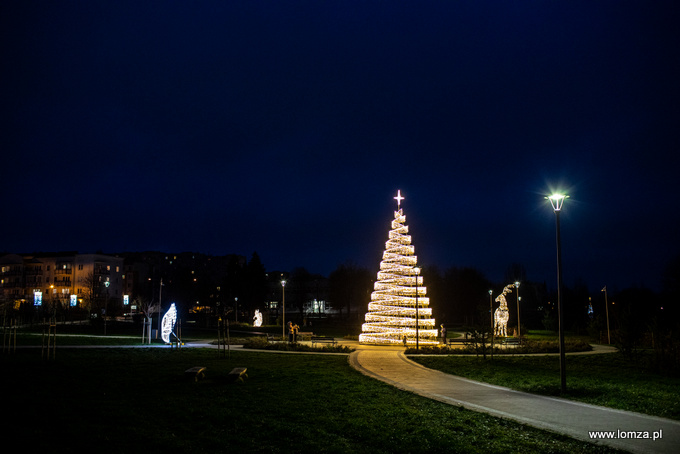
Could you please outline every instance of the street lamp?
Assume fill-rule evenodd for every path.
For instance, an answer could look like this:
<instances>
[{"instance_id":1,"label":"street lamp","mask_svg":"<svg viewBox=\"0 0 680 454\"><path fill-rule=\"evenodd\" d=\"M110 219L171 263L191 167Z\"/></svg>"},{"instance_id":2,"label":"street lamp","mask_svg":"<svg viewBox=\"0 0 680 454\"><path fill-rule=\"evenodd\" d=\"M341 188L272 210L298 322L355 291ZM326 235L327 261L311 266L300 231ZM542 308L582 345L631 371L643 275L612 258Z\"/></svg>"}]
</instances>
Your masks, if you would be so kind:
<instances>
[{"instance_id":1,"label":"street lamp","mask_svg":"<svg viewBox=\"0 0 680 454\"><path fill-rule=\"evenodd\" d=\"M562 290L561 248L560 225L560 220L559 215L565 199L570 197L562 194L556 193L548 197L553 208L556 218L556 233L557 255L557 286L558 308L558 329L560 357L560 374L561 392L566 392L566 382L564 332L563 307L561 296Z\"/></svg>"},{"instance_id":2,"label":"street lamp","mask_svg":"<svg viewBox=\"0 0 680 454\"><path fill-rule=\"evenodd\" d=\"M416 349L419 350L419 319L418 296L418 277L420 272L420 268L416 266L413 269L415 273L415 277L416 291L415 297L416 319Z\"/></svg>"},{"instance_id":3,"label":"street lamp","mask_svg":"<svg viewBox=\"0 0 680 454\"><path fill-rule=\"evenodd\" d=\"M608 298L606 285L601 291L605 291L605 300L606 316L607 324L608 340L608 344L611 344L610 333L609 319L608 310Z\"/></svg>"},{"instance_id":4,"label":"street lamp","mask_svg":"<svg viewBox=\"0 0 680 454\"><path fill-rule=\"evenodd\" d=\"M490 310L491 332L491 356L493 360L493 352L495 335L494 328L494 324L493 303L493 297L492 299L493 290L491 289L487 292L489 293L490 301Z\"/></svg>"},{"instance_id":5,"label":"street lamp","mask_svg":"<svg viewBox=\"0 0 680 454\"><path fill-rule=\"evenodd\" d=\"M490 309L491 329L493 335L494 327L493 306L493 300L492 298L493 290L490 289L488 292L489 293L490 301Z\"/></svg>"},{"instance_id":6,"label":"street lamp","mask_svg":"<svg viewBox=\"0 0 680 454\"><path fill-rule=\"evenodd\" d=\"M282 321L283 319L282 326L282 341L285 341L285 290L286 280L282 278L281 282L282 288L282 312L283 316Z\"/></svg>"},{"instance_id":7,"label":"street lamp","mask_svg":"<svg viewBox=\"0 0 680 454\"><path fill-rule=\"evenodd\" d=\"M518 337L521 344L521 335L520 314L520 300L519 291L520 283L519 281L515 281L515 287L517 290L517 307L518 319L517 327Z\"/></svg>"}]
</instances>

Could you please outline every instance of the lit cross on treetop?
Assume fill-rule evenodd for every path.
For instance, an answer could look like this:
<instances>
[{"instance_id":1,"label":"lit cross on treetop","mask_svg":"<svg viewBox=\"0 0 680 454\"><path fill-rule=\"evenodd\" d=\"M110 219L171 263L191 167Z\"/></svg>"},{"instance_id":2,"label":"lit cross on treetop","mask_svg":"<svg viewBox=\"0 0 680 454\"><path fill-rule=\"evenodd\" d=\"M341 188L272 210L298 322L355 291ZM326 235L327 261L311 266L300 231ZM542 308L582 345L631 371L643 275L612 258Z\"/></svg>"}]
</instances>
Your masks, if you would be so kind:
<instances>
[{"instance_id":1,"label":"lit cross on treetop","mask_svg":"<svg viewBox=\"0 0 680 454\"><path fill-rule=\"evenodd\" d=\"M398 206L399 208L400 206L400 202L405 199L401 195L400 190L398 190L398 195L393 199L397 200Z\"/></svg>"}]
</instances>

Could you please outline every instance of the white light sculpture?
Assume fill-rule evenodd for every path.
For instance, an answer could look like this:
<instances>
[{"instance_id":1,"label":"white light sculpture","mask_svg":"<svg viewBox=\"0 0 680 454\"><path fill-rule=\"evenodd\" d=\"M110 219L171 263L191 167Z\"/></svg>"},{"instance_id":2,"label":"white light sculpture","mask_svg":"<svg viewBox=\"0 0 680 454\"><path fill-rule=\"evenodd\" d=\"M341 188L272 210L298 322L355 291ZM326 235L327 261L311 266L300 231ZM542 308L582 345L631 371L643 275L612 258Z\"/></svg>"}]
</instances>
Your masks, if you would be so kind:
<instances>
[{"instance_id":1,"label":"white light sculpture","mask_svg":"<svg viewBox=\"0 0 680 454\"><path fill-rule=\"evenodd\" d=\"M509 313L506 300L505 295L511 292L515 284L510 284L505 287L502 292L495 300L496 302L500 302L500 306L496 310L494 313L494 335L507 337L507 324L509 317Z\"/></svg>"},{"instance_id":2,"label":"white light sculpture","mask_svg":"<svg viewBox=\"0 0 680 454\"><path fill-rule=\"evenodd\" d=\"M368 307L359 341L363 344L377 344L381 345L400 344L416 345L416 332L418 331L418 343L426 345L438 345L437 331L432 313L423 283L423 277L417 275L416 269L417 261L405 221L403 209L399 208L394 214L380 267ZM399 207L403 198L399 190L396 199ZM419 317L416 331L416 316L417 312Z\"/></svg>"},{"instance_id":3,"label":"white light sculpture","mask_svg":"<svg viewBox=\"0 0 680 454\"><path fill-rule=\"evenodd\" d=\"M166 343L170 343L170 335L173 329L176 322L177 314L175 303L172 303L171 308L167 311L162 320L161 336L163 341Z\"/></svg>"},{"instance_id":4,"label":"white light sculpture","mask_svg":"<svg viewBox=\"0 0 680 454\"><path fill-rule=\"evenodd\" d=\"M253 326L258 327L262 326L263 317L261 312L258 310L256 310L255 313Z\"/></svg>"}]
</instances>

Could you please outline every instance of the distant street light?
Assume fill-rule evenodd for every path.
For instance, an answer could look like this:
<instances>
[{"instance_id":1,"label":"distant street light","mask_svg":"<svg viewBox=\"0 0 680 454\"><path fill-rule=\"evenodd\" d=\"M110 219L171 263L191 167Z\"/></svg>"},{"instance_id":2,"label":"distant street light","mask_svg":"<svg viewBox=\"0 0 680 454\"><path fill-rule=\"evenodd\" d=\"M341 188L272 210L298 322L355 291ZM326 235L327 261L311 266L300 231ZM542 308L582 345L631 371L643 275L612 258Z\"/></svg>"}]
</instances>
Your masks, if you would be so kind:
<instances>
[{"instance_id":1,"label":"distant street light","mask_svg":"<svg viewBox=\"0 0 680 454\"><path fill-rule=\"evenodd\" d=\"M494 336L495 338L494 325L493 302L492 293L493 295L493 290L491 289L487 292L489 293L490 301L490 310L491 332L491 356L493 359Z\"/></svg>"},{"instance_id":2,"label":"distant street light","mask_svg":"<svg viewBox=\"0 0 680 454\"><path fill-rule=\"evenodd\" d=\"M556 232L557 254L557 285L558 307L558 329L560 357L560 374L561 392L566 392L566 363L565 356L564 333L563 307L561 295L562 293L562 279L561 256L560 220L559 216L564 200L570 196L557 193L548 197L555 213L556 219Z\"/></svg>"},{"instance_id":3,"label":"distant street light","mask_svg":"<svg viewBox=\"0 0 680 454\"><path fill-rule=\"evenodd\" d=\"M419 350L419 319L418 296L418 277L420 272L420 268L416 266L413 269L415 273L416 295L415 293L416 323L416 349Z\"/></svg>"},{"instance_id":4,"label":"distant street light","mask_svg":"<svg viewBox=\"0 0 680 454\"><path fill-rule=\"evenodd\" d=\"M162 294L163 280L161 277L159 285L159 294L158 315L158 330L156 335L156 339L158 336L161 332L161 323L162 319L161 315L162 301Z\"/></svg>"},{"instance_id":5,"label":"distant street light","mask_svg":"<svg viewBox=\"0 0 680 454\"><path fill-rule=\"evenodd\" d=\"M493 333L494 324L493 313L493 302L492 298L493 290L490 289L488 292L489 293L490 301L490 309L491 327Z\"/></svg>"},{"instance_id":6,"label":"distant street light","mask_svg":"<svg viewBox=\"0 0 680 454\"><path fill-rule=\"evenodd\" d=\"M282 312L283 316L282 321L283 319L282 326L282 341L285 341L286 336L285 335L285 287L286 283L285 279L281 279L282 291Z\"/></svg>"},{"instance_id":7,"label":"distant street light","mask_svg":"<svg viewBox=\"0 0 680 454\"><path fill-rule=\"evenodd\" d=\"M520 300L519 291L520 283L519 281L515 281L515 287L517 290L517 315L518 313L517 327L518 337L521 344L521 335L520 314Z\"/></svg>"},{"instance_id":8,"label":"distant street light","mask_svg":"<svg viewBox=\"0 0 680 454\"><path fill-rule=\"evenodd\" d=\"M609 317L608 312L608 302L607 287L605 286L601 291L605 292L605 302L606 316L607 326L608 340L608 344L611 344L610 333Z\"/></svg>"}]
</instances>

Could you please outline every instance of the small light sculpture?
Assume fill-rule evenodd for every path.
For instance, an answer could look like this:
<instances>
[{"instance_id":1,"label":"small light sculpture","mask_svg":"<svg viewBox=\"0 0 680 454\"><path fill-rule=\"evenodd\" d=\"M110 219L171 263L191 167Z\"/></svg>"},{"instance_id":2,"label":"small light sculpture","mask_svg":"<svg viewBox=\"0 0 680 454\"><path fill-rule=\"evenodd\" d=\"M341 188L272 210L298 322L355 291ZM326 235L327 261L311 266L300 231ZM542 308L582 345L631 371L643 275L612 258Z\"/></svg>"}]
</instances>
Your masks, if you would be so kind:
<instances>
[{"instance_id":1,"label":"small light sculpture","mask_svg":"<svg viewBox=\"0 0 680 454\"><path fill-rule=\"evenodd\" d=\"M498 307L494 313L494 335L499 336L507 337L507 324L509 317L509 313L506 300L505 295L511 292L515 284L509 284L504 288L502 292L495 300L496 302L500 302L500 306Z\"/></svg>"},{"instance_id":2,"label":"small light sculpture","mask_svg":"<svg viewBox=\"0 0 680 454\"><path fill-rule=\"evenodd\" d=\"M162 329L161 334L162 340L166 343L170 343L170 335L175 325L177 317L177 313L175 303L172 303L170 309L167 311L162 320Z\"/></svg>"},{"instance_id":3,"label":"small light sculpture","mask_svg":"<svg viewBox=\"0 0 680 454\"><path fill-rule=\"evenodd\" d=\"M437 330L426 293L426 287L422 286L423 278L417 274L417 260L405 220L400 204L404 198L399 191L396 197L398 208L394 215L377 277L371 297L359 340L361 344L397 345L405 343L409 345L438 345Z\"/></svg>"},{"instance_id":4,"label":"small light sculpture","mask_svg":"<svg viewBox=\"0 0 680 454\"><path fill-rule=\"evenodd\" d=\"M253 326L258 327L262 326L263 317L261 312L258 310L256 310L255 313Z\"/></svg>"}]
</instances>

